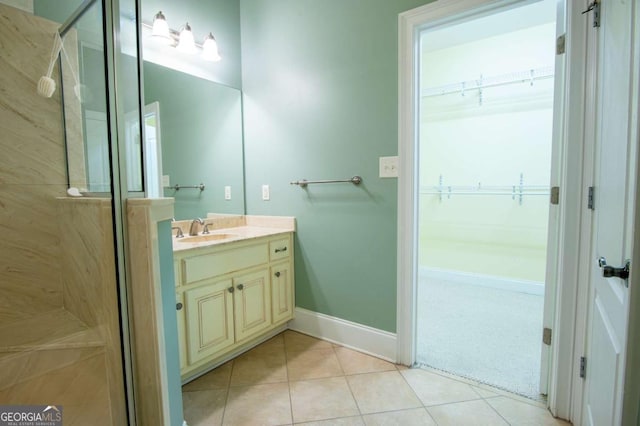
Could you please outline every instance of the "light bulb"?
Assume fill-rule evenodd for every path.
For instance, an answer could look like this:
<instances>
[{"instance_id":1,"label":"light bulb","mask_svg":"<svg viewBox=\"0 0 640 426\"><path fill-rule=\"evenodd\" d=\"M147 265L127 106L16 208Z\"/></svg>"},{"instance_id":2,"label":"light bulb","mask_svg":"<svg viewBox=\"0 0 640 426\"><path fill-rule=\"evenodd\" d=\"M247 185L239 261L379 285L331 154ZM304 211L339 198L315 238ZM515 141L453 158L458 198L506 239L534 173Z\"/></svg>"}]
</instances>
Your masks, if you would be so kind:
<instances>
[{"instance_id":1,"label":"light bulb","mask_svg":"<svg viewBox=\"0 0 640 426\"><path fill-rule=\"evenodd\" d=\"M186 23L184 28L180 33L177 48L179 51L192 54L197 52L194 37L190 27L188 23Z\"/></svg>"},{"instance_id":2,"label":"light bulb","mask_svg":"<svg viewBox=\"0 0 640 426\"><path fill-rule=\"evenodd\" d=\"M154 17L152 29L152 36L161 37L171 39L169 26L163 13L160 10Z\"/></svg>"},{"instance_id":3,"label":"light bulb","mask_svg":"<svg viewBox=\"0 0 640 426\"><path fill-rule=\"evenodd\" d=\"M205 38L202 48L203 48L202 57L204 60L216 62L221 60L218 49L218 46L214 36L210 32Z\"/></svg>"}]
</instances>

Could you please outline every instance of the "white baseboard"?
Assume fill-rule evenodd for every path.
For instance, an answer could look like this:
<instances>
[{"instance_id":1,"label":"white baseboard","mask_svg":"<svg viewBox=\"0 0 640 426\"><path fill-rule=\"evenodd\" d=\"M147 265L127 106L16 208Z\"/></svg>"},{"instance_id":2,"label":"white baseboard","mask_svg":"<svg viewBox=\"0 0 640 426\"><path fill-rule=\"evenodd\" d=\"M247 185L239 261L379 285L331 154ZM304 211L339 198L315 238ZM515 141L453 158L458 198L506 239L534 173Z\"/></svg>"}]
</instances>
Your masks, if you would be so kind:
<instances>
[{"instance_id":1,"label":"white baseboard","mask_svg":"<svg viewBox=\"0 0 640 426\"><path fill-rule=\"evenodd\" d=\"M463 272L420 266L419 269L419 276L431 279L439 279L463 284L476 285L536 295L544 295L544 282L522 280Z\"/></svg>"},{"instance_id":2,"label":"white baseboard","mask_svg":"<svg viewBox=\"0 0 640 426\"><path fill-rule=\"evenodd\" d=\"M295 319L289 323L289 329L338 344L395 363L397 358L396 334L338 318L296 307L295 312Z\"/></svg>"}]
</instances>

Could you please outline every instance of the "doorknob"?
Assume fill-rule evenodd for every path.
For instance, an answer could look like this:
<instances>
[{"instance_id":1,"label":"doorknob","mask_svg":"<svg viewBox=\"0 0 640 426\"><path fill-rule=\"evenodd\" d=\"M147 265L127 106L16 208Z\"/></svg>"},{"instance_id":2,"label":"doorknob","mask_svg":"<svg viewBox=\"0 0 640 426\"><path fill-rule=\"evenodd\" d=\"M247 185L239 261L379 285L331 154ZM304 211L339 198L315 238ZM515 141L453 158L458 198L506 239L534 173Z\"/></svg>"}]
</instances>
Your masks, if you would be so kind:
<instances>
[{"instance_id":1,"label":"doorknob","mask_svg":"<svg viewBox=\"0 0 640 426\"><path fill-rule=\"evenodd\" d=\"M623 267L617 268L607 265L606 258L600 257L598 260L598 264L600 268L602 268L603 277L607 278L614 277L620 278L624 280L628 280L630 269L630 262L628 259Z\"/></svg>"}]
</instances>

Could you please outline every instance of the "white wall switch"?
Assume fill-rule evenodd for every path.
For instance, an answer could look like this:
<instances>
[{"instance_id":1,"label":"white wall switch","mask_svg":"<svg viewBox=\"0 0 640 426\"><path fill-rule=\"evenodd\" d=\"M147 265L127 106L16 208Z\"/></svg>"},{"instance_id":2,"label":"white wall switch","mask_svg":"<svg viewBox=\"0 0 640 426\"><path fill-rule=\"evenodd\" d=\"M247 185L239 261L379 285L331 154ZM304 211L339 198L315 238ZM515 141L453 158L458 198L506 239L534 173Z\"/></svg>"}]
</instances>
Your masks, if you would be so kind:
<instances>
[{"instance_id":1,"label":"white wall switch","mask_svg":"<svg viewBox=\"0 0 640 426\"><path fill-rule=\"evenodd\" d=\"M224 194L225 200L231 200L231 186L225 186L224 189Z\"/></svg>"},{"instance_id":2,"label":"white wall switch","mask_svg":"<svg viewBox=\"0 0 640 426\"><path fill-rule=\"evenodd\" d=\"M269 200L270 200L270 190L269 185L262 185L262 200L266 201Z\"/></svg>"},{"instance_id":3,"label":"white wall switch","mask_svg":"<svg viewBox=\"0 0 640 426\"><path fill-rule=\"evenodd\" d=\"M398 156L391 156L387 157L379 157L379 178L398 178Z\"/></svg>"},{"instance_id":4,"label":"white wall switch","mask_svg":"<svg viewBox=\"0 0 640 426\"><path fill-rule=\"evenodd\" d=\"M170 185L170 176L168 175L163 175L162 178L162 186L165 187L169 187Z\"/></svg>"}]
</instances>

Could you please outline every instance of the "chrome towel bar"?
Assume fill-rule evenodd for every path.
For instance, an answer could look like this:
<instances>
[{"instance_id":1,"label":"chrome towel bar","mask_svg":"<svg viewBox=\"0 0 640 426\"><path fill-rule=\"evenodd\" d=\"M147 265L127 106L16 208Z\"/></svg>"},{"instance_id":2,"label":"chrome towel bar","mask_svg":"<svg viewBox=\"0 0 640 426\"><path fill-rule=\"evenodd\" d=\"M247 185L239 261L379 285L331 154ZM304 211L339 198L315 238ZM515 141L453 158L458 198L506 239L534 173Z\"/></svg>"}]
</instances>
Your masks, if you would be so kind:
<instances>
[{"instance_id":1,"label":"chrome towel bar","mask_svg":"<svg viewBox=\"0 0 640 426\"><path fill-rule=\"evenodd\" d=\"M311 181L304 179L297 181L293 181L289 183L292 185L297 185L303 188L310 184L314 184L337 183L353 183L354 185L358 185L363 181L362 177L358 176L354 176L350 179L330 180L317 180Z\"/></svg>"},{"instance_id":2,"label":"chrome towel bar","mask_svg":"<svg viewBox=\"0 0 640 426\"><path fill-rule=\"evenodd\" d=\"M173 189L177 191L181 189L198 189L202 192L205 188L205 184L201 183L197 185L182 185L176 184L172 186L166 187Z\"/></svg>"}]
</instances>

